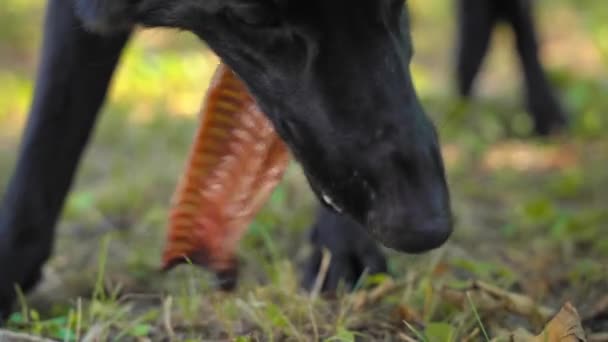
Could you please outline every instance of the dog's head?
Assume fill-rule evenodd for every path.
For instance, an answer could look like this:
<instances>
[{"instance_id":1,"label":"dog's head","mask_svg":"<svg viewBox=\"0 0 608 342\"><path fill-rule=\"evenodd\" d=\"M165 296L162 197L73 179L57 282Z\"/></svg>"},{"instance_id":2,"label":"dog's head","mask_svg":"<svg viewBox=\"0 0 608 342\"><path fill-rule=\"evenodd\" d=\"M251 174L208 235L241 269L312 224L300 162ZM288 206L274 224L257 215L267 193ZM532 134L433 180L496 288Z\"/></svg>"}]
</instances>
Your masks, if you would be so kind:
<instances>
[{"instance_id":1,"label":"dog's head","mask_svg":"<svg viewBox=\"0 0 608 342\"><path fill-rule=\"evenodd\" d=\"M318 198L334 210L352 216L384 245L406 252L420 252L439 246L448 238L452 229L449 199L438 141L434 127L419 104L412 82L409 67L412 52L407 11L402 0L138 0L137 19L146 25L178 27L196 33L241 77L302 166Z\"/></svg>"}]
</instances>

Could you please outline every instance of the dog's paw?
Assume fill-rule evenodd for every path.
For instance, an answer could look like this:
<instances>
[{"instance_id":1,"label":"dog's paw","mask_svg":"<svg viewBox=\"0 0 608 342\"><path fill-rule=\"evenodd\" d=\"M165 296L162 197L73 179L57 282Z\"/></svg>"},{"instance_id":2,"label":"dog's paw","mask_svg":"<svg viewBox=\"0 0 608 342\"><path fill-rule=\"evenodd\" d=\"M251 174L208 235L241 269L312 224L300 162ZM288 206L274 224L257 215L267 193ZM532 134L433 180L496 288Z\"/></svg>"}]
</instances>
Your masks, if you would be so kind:
<instances>
[{"instance_id":1,"label":"dog's paw","mask_svg":"<svg viewBox=\"0 0 608 342\"><path fill-rule=\"evenodd\" d=\"M330 293L336 291L341 284L350 289L354 287L364 274L369 275L378 274L387 272L386 262L382 254L373 252L366 255L360 251L352 251L352 253L339 253L333 254L330 250L329 259L329 266L326 268L322 267L323 261L323 254L321 249L315 249L305 268L303 283L303 287L310 291L314 288L318 281L322 281L319 289L325 293Z\"/></svg>"},{"instance_id":2,"label":"dog's paw","mask_svg":"<svg viewBox=\"0 0 608 342\"><path fill-rule=\"evenodd\" d=\"M9 316L12 311L13 295L12 290L11 293L2 293L7 291L0 290L0 328L5 325L7 318L8 320Z\"/></svg>"},{"instance_id":3,"label":"dog's paw","mask_svg":"<svg viewBox=\"0 0 608 342\"><path fill-rule=\"evenodd\" d=\"M42 266L48 255L43 247L35 247L32 245L28 248L14 249L0 242L0 321L7 318L12 312L13 306L17 298L17 288L24 293L29 291L36 286L42 277Z\"/></svg>"},{"instance_id":4,"label":"dog's paw","mask_svg":"<svg viewBox=\"0 0 608 342\"><path fill-rule=\"evenodd\" d=\"M545 136L564 131L568 125L568 117L555 97L549 90L539 91L534 94L528 94L527 107L532 116L534 128L534 132L538 135Z\"/></svg>"},{"instance_id":5,"label":"dog's paw","mask_svg":"<svg viewBox=\"0 0 608 342\"><path fill-rule=\"evenodd\" d=\"M323 281L320 289L324 292L334 292L341 283L351 288L356 285L363 274L371 275L387 272L386 258L377 244L365 231L362 227L347 217L339 215L322 208L312 232L313 253L304 268L303 287L309 290L313 289L319 280ZM324 250L329 252L325 264L329 261L328 267L324 267Z\"/></svg>"}]
</instances>

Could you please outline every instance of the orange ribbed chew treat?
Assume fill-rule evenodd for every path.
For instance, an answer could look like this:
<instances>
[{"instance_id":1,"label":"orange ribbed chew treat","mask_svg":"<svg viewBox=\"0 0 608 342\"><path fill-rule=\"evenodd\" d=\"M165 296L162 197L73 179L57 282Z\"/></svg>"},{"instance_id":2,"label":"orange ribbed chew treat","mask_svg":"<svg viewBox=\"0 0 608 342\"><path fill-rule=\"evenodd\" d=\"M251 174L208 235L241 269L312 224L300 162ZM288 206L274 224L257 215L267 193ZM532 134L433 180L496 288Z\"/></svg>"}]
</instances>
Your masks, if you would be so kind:
<instances>
[{"instance_id":1,"label":"orange ribbed chew treat","mask_svg":"<svg viewBox=\"0 0 608 342\"><path fill-rule=\"evenodd\" d=\"M220 65L209 88L201 119L185 172L178 187L170 216L168 242L163 256L164 270L181 263L190 262L207 267L219 274L235 272L237 267L236 250L239 241L256 214L261 208L281 178L290 160L288 149L258 107L243 83L226 65Z\"/></svg>"}]
</instances>

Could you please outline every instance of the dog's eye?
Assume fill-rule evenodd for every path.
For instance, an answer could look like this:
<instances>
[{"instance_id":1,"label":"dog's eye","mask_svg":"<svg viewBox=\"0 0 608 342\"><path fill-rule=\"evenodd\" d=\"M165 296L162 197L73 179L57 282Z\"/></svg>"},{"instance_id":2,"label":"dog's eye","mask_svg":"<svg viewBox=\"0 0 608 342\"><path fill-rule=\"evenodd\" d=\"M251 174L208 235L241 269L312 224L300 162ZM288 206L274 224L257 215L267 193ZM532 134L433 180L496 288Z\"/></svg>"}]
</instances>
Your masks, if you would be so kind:
<instances>
[{"instance_id":1,"label":"dog's eye","mask_svg":"<svg viewBox=\"0 0 608 342\"><path fill-rule=\"evenodd\" d=\"M245 2L241 3L235 4L226 9L227 16L232 20L249 26L258 27L268 27L277 26L280 21L275 8L267 4L263 4L252 2Z\"/></svg>"}]
</instances>

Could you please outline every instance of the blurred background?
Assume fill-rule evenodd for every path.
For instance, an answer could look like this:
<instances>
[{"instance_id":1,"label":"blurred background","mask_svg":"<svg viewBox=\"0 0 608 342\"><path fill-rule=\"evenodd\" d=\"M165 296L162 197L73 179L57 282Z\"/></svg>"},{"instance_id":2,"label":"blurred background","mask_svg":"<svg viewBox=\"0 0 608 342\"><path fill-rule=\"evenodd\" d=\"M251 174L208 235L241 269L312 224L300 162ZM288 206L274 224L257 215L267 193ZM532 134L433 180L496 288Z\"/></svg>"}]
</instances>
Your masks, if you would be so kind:
<instances>
[{"instance_id":1,"label":"blurred background","mask_svg":"<svg viewBox=\"0 0 608 342\"><path fill-rule=\"evenodd\" d=\"M392 255L389 265L398 278L419 279L406 300L423 313L424 319L452 322L452 313L439 310L430 284L465 279L481 279L506 288L514 288L547 305L560 306L566 298L574 300L583 311L593 306L608 290L608 8L602 0L537 0L536 13L542 44L542 58L560 100L572 120L567 133L547 139L531 138L531 125L522 100L522 79L509 28L501 27L494 36L491 50L476 86L476 99L466 104L456 97L454 74L456 12L452 0L408 0L413 20L415 56L412 66L417 92L440 131L457 222L455 237L441 250L419 257ZM45 317L67 317L79 295L89 299L102 269L105 287L121 293L145 293L152 297L161 290L179 297L197 295L197 300L177 305L183 319L190 310L214 310L229 335L238 333L237 325L267 328L252 316L233 313L241 304L263 317L270 314L254 305L276 291L297 290L298 266L308 254L306 231L312 222L316 204L296 163L291 166L287 176L242 242L243 283L236 298L226 301L198 295L210 292L211 279L205 272L188 267L178 269L169 276L158 274L169 202L196 128L198 111L211 76L219 60L190 33L154 29L138 33L126 51L109 98L61 220L55 254L45 272L47 278L33 298L45 311ZM14 166L18 144L29 106L37 63L44 4L42 0L4 0L0 14L0 191L4 189ZM104 307L117 304L100 300L96 318L114 311ZM327 313L327 322L337 322L338 316ZM142 314L129 308L123 316ZM24 317L15 316L13 322L18 327ZM282 308L285 317L292 317L290 308ZM294 329L287 325L275 328L289 332ZM137 334L125 328L128 336Z\"/></svg>"}]
</instances>

